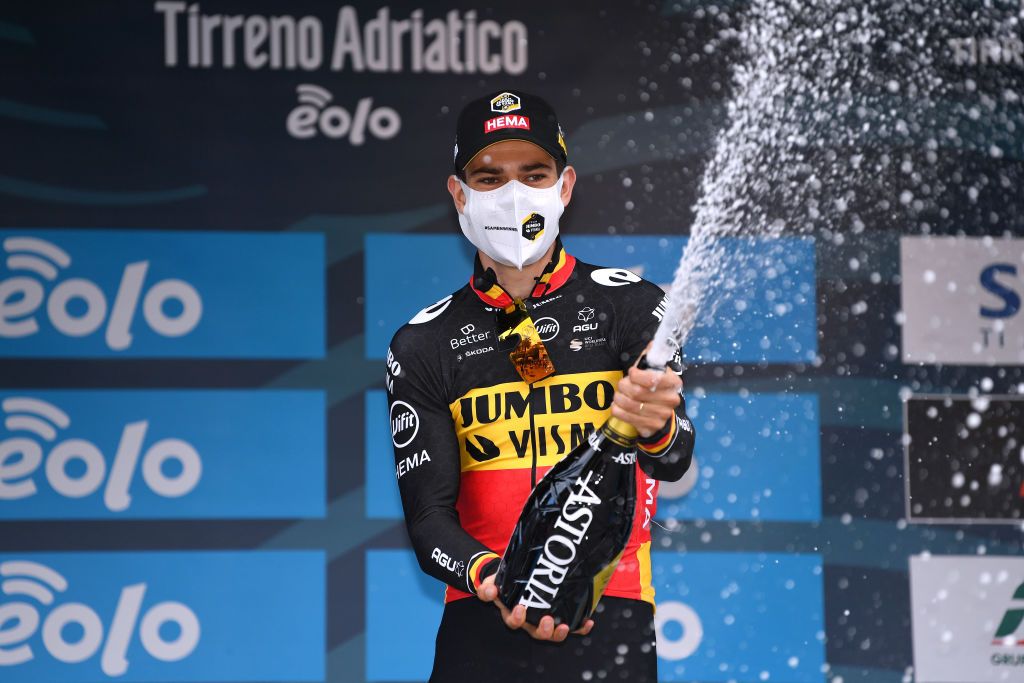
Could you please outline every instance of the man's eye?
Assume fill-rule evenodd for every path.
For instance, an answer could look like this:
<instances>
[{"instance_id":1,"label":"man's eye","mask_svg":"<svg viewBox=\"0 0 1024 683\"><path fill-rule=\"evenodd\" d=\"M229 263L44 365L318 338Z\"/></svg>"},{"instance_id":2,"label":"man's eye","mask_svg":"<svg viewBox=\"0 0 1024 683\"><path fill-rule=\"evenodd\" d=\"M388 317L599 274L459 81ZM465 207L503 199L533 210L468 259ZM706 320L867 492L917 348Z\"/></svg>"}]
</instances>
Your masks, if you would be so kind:
<instances>
[{"instance_id":1,"label":"man's eye","mask_svg":"<svg viewBox=\"0 0 1024 683\"><path fill-rule=\"evenodd\" d=\"M527 182L532 183L541 182L548 178L546 174L531 174L526 178Z\"/></svg>"}]
</instances>

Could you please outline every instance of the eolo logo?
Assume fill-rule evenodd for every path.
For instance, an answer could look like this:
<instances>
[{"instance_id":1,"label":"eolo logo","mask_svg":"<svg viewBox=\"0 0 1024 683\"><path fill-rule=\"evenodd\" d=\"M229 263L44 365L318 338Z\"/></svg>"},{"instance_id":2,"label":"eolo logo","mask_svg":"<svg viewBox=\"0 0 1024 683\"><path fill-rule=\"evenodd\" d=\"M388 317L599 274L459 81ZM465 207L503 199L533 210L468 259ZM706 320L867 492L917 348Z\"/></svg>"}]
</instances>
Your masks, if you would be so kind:
<instances>
[{"instance_id":1,"label":"eolo logo","mask_svg":"<svg viewBox=\"0 0 1024 683\"><path fill-rule=\"evenodd\" d=\"M115 287L79 277L64 278L64 271L72 265L72 258L62 247L49 241L29 236L13 236L3 240L6 268L12 273L0 275L0 340L30 337L40 332L42 322L46 322L62 335L73 338L87 337L101 331L108 348L118 351L130 348L133 342L132 327L141 306L141 318L152 331L163 337L180 337L194 330L201 320L203 307L199 292L188 282L173 277L153 282L148 273L150 262L146 260L125 264Z\"/></svg>"},{"instance_id":2,"label":"eolo logo","mask_svg":"<svg viewBox=\"0 0 1024 683\"><path fill-rule=\"evenodd\" d=\"M1024 637L1018 637L1017 634L1024 622L1024 583L1020 583L1011 599L1016 602L1020 602L1020 606L1011 606L1005 613L996 631L992 644L996 646L1024 646Z\"/></svg>"},{"instance_id":3,"label":"eolo logo","mask_svg":"<svg viewBox=\"0 0 1024 683\"><path fill-rule=\"evenodd\" d=\"M0 591L11 600L0 602L0 625L4 626L0 640L0 667L21 665L36 659L39 653L30 641L41 630L42 649L55 660L69 665L83 662L101 652L100 669L108 676L123 676L129 668L128 649L137 636L146 654L160 661L173 662L186 658L195 650L200 638L200 623L195 613L184 603L172 601L147 604L147 583L138 583L122 587L116 605L91 606L78 602L56 604L57 594L65 592L69 585L67 579L53 568L33 561L15 560L0 563ZM112 614L109 624L104 624L100 614Z\"/></svg>"}]
</instances>

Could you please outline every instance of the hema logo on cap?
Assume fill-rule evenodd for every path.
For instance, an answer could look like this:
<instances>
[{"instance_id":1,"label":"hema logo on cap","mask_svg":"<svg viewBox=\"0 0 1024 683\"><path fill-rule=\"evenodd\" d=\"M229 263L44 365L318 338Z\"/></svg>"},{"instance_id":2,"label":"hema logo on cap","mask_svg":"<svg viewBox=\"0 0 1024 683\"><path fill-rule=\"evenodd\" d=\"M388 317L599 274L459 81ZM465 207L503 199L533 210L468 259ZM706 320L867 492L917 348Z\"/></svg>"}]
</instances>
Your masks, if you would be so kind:
<instances>
[{"instance_id":1,"label":"hema logo on cap","mask_svg":"<svg viewBox=\"0 0 1024 683\"><path fill-rule=\"evenodd\" d=\"M492 99L490 103L491 111L497 113L507 113L521 109L521 102L519 97L510 92L503 92Z\"/></svg>"}]
</instances>

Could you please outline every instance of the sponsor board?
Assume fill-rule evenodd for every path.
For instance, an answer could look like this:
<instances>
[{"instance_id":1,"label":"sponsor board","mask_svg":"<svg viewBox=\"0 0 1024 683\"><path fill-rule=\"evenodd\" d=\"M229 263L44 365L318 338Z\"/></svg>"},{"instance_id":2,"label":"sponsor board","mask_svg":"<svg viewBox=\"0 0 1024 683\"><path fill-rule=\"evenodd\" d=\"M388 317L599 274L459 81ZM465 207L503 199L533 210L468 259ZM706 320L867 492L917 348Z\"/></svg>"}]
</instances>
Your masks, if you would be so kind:
<instances>
[{"instance_id":1,"label":"sponsor board","mask_svg":"<svg viewBox=\"0 0 1024 683\"><path fill-rule=\"evenodd\" d=\"M759 275L744 286L723 295L722 310L742 304L744 315L728 317L729 324L697 325L684 351L688 362L759 362L782 363L806 362L814 359L817 351L817 324L814 243L808 239L783 238L759 240L722 240L731 254L750 256L749 264ZM446 298L432 306L422 307L462 287L473 270L473 254L462 235L421 235L376 233L365 236L365 305L366 358L383 359L394 332L407 321L426 322L440 315L451 300ZM666 287L671 281L686 237L641 236L600 236L568 236L563 239L568 252L587 263L605 263L609 254L630 254L627 265L648 280ZM595 270L591 276L599 286L628 287L640 280L637 274L621 267ZM584 332L575 333L579 352L603 344L603 332L588 341ZM562 320L562 335L568 336L570 326L596 325L599 316L590 321ZM661 305L652 310L652 320L663 314Z\"/></svg>"},{"instance_id":2,"label":"sponsor board","mask_svg":"<svg viewBox=\"0 0 1024 683\"><path fill-rule=\"evenodd\" d=\"M969 365L1024 365L1024 315L1021 304L1024 293L1024 239L949 237L902 237L901 242L901 274L903 359L905 363L947 363Z\"/></svg>"},{"instance_id":3,"label":"sponsor board","mask_svg":"<svg viewBox=\"0 0 1024 683\"><path fill-rule=\"evenodd\" d=\"M316 234L233 233L182 231L48 230L0 230L0 357L88 357L320 358L324 353L324 239Z\"/></svg>"},{"instance_id":4,"label":"sponsor board","mask_svg":"<svg viewBox=\"0 0 1024 683\"><path fill-rule=\"evenodd\" d=\"M1024 558L1013 556L996 557L917 555L909 559L915 680L919 683L980 683L1020 681L1024 675Z\"/></svg>"},{"instance_id":5,"label":"sponsor board","mask_svg":"<svg viewBox=\"0 0 1024 683\"><path fill-rule=\"evenodd\" d=\"M1024 515L1024 396L981 395L977 397L941 395L916 395L903 403L906 512L909 521L923 523L953 523L1020 524Z\"/></svg>"},{"instance_id":6,"label":"sponsor board","mask_svg":"<svg viewBox=\"0 0 1024 683\"><path fill-rule=\"evenodd\" d=\"M223 390L106 390L6 391L0 393L0 519L142 519L323 517L325 510L325 399L323 391L283 390L251 391Z\"/></svg>"},{"instance_id":7,"label":"sponsor board","mask_svg":"<svg viewBox=\"0 0 1024 683\"><path fill-rule=\"evenodd\" d=\"M255 552L0 553L0 624L4 625L0 648L0 678L7 683L93 683L110 680L132 682L153 681L198 682L218 680L243 681L322 681L325 673L325 556L319 551Z\"/></svg>"},{"instance_id":8,"label":"sponsor board","mask_svg":"<svg viewBox=\"0 0 1024 683\"><path fill-rule=\"evenodd\" d=\"M655 622L660 681L781 681L791 683L820 683L825 659L822 559L817 555L763 553L663 552L652 552L652 579L656 590Z\"/></svg>"},{"instance_id":9,"label":"sponsor board","mask_svg":"<svg viewBox=\"0 0 1024 683\"><path fill-rule=\"evenodd\" d=\"M703 397L687 396L687 411L697 433L693 465L679 482L664 482L659 490L658 519L768 520L813 522L821 519L820 411L818 396L813 394L750 395L746 398L731 394L710 393Z\"/></svg>"}]
</instances>

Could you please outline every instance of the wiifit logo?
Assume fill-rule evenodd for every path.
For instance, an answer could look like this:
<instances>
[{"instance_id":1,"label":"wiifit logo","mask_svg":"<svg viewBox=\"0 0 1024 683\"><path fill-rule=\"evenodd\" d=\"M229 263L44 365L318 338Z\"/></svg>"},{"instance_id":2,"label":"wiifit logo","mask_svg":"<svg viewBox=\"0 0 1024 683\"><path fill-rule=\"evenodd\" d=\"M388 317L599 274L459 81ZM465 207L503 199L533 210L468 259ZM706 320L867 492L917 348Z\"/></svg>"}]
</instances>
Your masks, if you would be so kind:
<instances>
[{"instance_id":1,"label":"wiifit logo","mask_svg":"<svg viewBox=\"0 0 1024 683\"><path fill-rule=\"evenodd\" d=\"M74 262L68 251L51 241L25 235L3 238L6 272L0 283L0 338L15 339L37 336L45 325L67 338L81 338L102 333L107 348L116 351L128 349L133 343L132 329L138 316L151 332L164 337L181 337L194 330L202 318L203 304L200 294L193 285L179 278L151 278L149 259L122 264L118 278L103 277L100 281L68 274Z\"/></svg>"},{"instance_id":2,"label":"wiifit logo","mask_svg":"<svg viewBox=\"0 0 1024 683\"><path fill-rule=\"evenodd\" d=\"M128 509L132 501L130 490L138 477L151 493L164 498L178 498L189 494L200 482L203 467L200 455L192 444L179 438L151 439L148 419L123 424L118 440L101 444L73 436L71 416L55 404L28 396L13 396L0 401L4 429L0 443L0 511L3 501L16 501L36 496L44 485L60 496L70 500L100 496L107 511L120 512Z\"/></svg>"},{"instance_id":3,"label":"wiifit logo","mask_svg":"<svg viewBox=\"0 0 1024 683\"><path fill-rule=\"evenodd\" d=\"M135 230L0 230L0 357L122 357L311 358L324 354L324 237L310 234Z\"/></svg>"},{"instance_id":4,"label":"wiifit logo","mask_svg":"<svg viewBox=\"0 0 1024 683\"><path fill-rule=\"evenodd\" d=\"M187 605L177 601L155 601L146 582L122 586L114 604L90 604L62 599L70 583L63 574L44 564L27 560L0 561L0 601L0 623L6 626L0 634L0 667L17 667L42 657L68 665L78 664L97 657L100 671L107 677L124 676L132 665L127 653L134 642L140 643L142 652L133 652L164 662L177 662L189 656L200 642L201 624L195 612Z\"/></svg>"}]
</instances>

